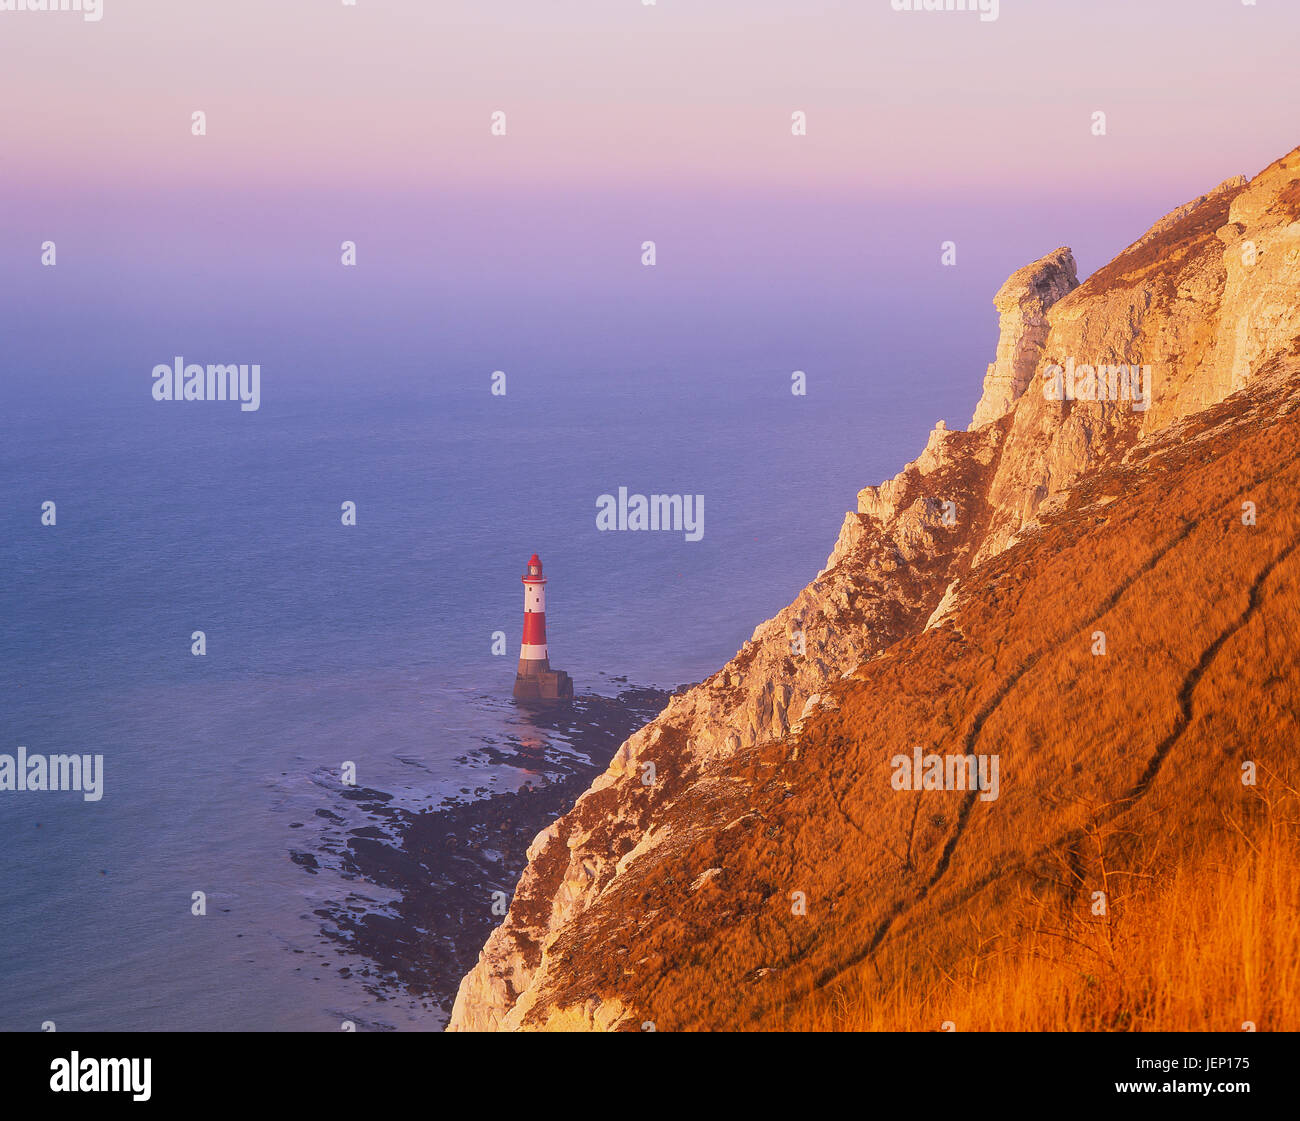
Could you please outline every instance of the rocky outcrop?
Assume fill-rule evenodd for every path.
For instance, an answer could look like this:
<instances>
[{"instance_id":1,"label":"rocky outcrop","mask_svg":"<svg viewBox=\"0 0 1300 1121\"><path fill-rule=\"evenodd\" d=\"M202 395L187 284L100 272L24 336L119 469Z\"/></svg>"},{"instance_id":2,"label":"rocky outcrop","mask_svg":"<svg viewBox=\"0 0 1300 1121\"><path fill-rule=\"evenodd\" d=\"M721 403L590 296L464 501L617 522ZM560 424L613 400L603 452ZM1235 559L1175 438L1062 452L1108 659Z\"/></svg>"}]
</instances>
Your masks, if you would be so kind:
<instances>
[{"instance_id":1,"label":"rocky outcrop","mask_svg":"<svg viewBox=\"0 0 1300 1121\"><path fill-rule=\"evenodd\" d=\"M1138 440L1219 401L1242 386L1265 361L1284 350L1298 331L1296 297L1300 250L1296 217L1300 159L1294 151L1249 182L1238 176L1164 217L1134 244L1047 310L1049 328L1038 358L1035 388L1022 394L1013 408L997 472L987 495L990 527L974 558L978 564L1008 547L1086 473L1121 460ZM1096 368L1146 368L1151 390L1143 408L1131 399L1053 400L1044 392L1044 374L1052 365Z\"/></svg>"},{"instance_id":2,"label":"rocky outcrop","mask_svg":"<svg viewBox=\"0 0 1300 1121\"><path fill-rule=\"evenodd\" d=\"M1078 286L1076 262L1070 249L1062 247L1011 275L995 296L994 303L1000 317L1000 335L994 362L987 368L982 395L971 422L973 429L997 420L1007 413L1032 381L1049 329L1047 310Z\"/></svg>"},{"instance_id":3,"label":"rocky outcrop","mask_svg":"<svg viewBox=\"0 0 1300 1121\"><path fill-rule=\"evenodd\" d=\"M1300 242L1300 149L1272 164L1245 188L1234 193L1226 222L1215 234L1223 245L1224 293L1220 303L1213 363L1201 385L1200 405L1207 405L1245 386L1267 361L1300 333Z\"/></svg>"},{"instance_id":4,"label":"rocky outcrop","mask_svg":"<svg viewBox=\"0 0 1300 1121\"><path fill-rule=\"evenodd\" d=\"M507 916L460 987L450 1023L451 1030L545 1027L608 1029L635 1022L638 1013L620 998L615 976L582 1001L553 997L563 982L572 988L570 935L594 901L625 900L631 923L654 918L636 914L636 886L643 869L726 829L740 827L718 785L718 763L758 744L796 745L800 724L829 701L826 687L907 637L943 627L981 577L978 567L1030 534L1082 477L1123 461L1139 442L1232 393L1276 357L1296 348L1300 327L1296 282L1300 275L1300 149L1249 182L1234 179L1172 213L1080 286L1070 250L1059 249L1013 275L996 296L1002 333L970 431L953 431L938 423L921 455L892 480L859 492L856 510L847 514L826 567L781 613L761 625L720 672L671 701L660 716L625 742L608 768L569 812L536 838ZM1037 385L1044 368L1067 362L1094 365L1150 365L1153 377L1149 408L1136 410L1132 400L1054 400ZM709 891L714 878L700 873L698 891ZM628 964L653 970L653 959Z\"/></svg>"}]
</instances>

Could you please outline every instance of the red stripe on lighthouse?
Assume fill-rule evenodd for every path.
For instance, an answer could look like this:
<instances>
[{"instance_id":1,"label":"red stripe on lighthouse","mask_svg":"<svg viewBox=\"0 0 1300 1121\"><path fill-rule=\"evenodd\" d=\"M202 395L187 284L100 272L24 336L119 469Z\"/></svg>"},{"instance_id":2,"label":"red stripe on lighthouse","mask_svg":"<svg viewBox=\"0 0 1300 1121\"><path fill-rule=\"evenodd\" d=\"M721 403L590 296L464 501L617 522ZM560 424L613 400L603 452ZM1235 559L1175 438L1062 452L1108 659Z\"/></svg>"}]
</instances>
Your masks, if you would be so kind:
<instances>
[{"instance_id":1,"label":"red stripe on lighthouse","mask_svg":"<svg viewBox=\"0 0 1300 1121\"><path fill-rule=\"evenodd\" d=\"M525 646L544 646L546 642L545 613L525 612L522 641Z\"/></svg>"}]
</instances>

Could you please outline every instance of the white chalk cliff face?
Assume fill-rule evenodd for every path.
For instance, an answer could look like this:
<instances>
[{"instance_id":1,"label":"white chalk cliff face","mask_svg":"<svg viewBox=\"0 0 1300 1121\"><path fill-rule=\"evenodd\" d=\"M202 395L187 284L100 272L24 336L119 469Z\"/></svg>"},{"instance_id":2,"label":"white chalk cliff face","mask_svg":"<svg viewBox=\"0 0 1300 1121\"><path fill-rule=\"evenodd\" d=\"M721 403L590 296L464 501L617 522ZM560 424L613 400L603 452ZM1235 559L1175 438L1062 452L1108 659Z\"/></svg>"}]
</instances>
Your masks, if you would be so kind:
<instances>
[{"instance_id":1,"label":"white chalk cliff face","mask_svg":"<svg viewBox=\"0 0 1300 1121\"><path fill-rule=\"evenodd\" d=\"M741 747L797 734L800 719L823 702L819 690L896 642L939 622L955 605L973 569L1026 534L1083 475L1121 459L1141 440L1246 386L1271 360L1300 351L1300 157L1299 148L1250 180L1234 179L1172 213L1080 286L1071 250L1062 248L1015 272L995 297L1002 333L969 431L949 430L939 421L921 455L892 480L859 492L856 510L847 514L826 567L781 613L761 625L720 672L671 701L660 716L625 742L606 771L569 811L535 839L508 915L492 935L458 992L449 1029L611 1028L638 1017L614 992L600 991L578 1006L552 998L569 964L554 953L558 938L579 928L584 910L650 853L689 842L690 827L709 820L711 764ZM1132 401L1054 401L1042 392L1043 369L1066 362L1152 366L1150 408L1135 411ZM653 745L657 780L643 786L639 762Z\"/></svg>"},{"instance_id":2,"label":"white chalk cliff face","mask_svg":"<svg viewBox=\"0 0 1300 1121\"><path fill-rule=\"evenodd\" d=\"M972 419L971 428L977 428L996 420L1007 413L1033 380L1049 329L1047 310L1078 286L1076 266L1071 249L1063 247L1012 274L995 296L994 305L999 312L1000 334L995 360L988 366L982 395Z\"/></svg>"}]
</instances>

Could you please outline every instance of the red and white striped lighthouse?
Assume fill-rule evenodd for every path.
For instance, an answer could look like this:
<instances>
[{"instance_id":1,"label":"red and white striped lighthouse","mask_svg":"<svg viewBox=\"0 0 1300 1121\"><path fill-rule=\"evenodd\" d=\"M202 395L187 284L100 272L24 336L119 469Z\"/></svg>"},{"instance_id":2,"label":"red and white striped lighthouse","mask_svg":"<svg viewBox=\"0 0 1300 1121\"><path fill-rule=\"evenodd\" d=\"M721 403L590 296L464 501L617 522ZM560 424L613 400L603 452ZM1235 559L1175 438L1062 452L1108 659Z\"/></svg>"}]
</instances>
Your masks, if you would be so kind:
<instances>
[{"instance_id":1,"label":"red and white striped lighthouse","mask_svg":"<svg viewBox=\"0 0 1300 1121\"><path fill-rule=\"evenodd\" d=\"M518 673L522 676L549 670L545 622L545 589L547 583L538 554L534 553L529 560L522 578L525 590L523 635Z\"/></svg>"},{"instance_id":2,"label":"red and white striped lighthouse","mask_svg":"<svg viewBox=\"0 0 1300 1121\"><path fill-rule=\"evenodd\" d=\"M573 693L572 681L564 671L552 671L549 662L546 633L545 604L547 582L538 556L535 552L529 559L521 579L524 585L524 623L520 657L513 694L516 699L522 701L550 702L571 700Z\"/></svg>"}]
</instances>

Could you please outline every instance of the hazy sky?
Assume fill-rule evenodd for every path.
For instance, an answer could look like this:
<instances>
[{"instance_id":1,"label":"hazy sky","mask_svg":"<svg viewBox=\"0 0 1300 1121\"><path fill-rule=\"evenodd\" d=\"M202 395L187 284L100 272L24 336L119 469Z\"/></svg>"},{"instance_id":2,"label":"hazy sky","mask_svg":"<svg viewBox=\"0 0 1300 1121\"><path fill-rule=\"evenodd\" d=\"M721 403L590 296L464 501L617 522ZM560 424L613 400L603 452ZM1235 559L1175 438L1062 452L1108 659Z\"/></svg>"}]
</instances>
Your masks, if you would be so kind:
<instances>
[{"instance_id":1,"label":"hazy sky","mask_svg":"<svg viewBox=\"0 0 1300 1121\"><path fill-rule=\"evenodd\" d=\"M322 187L625 183L656 190L703 183L746 189L815 182L821 188L901 187L926 194L1036 180L1053 193L1115 192L1133 175L1179 193L1237 170L1252 172L1297 143L1295 45L1300 39L1300 3L1276 0L1002 0L996 22L971 13L895 12L887 0L520 0L189 0L104 0L103 19L93 24L72 13L0 12L0 77L7 101L0 125L5 178L56 190L174 182L292 184L314 181ZM193 109L207 111L210 133L200 145L188 131ZM809 114L808 137L792 139L788 117L797 108ZM508 138L489 136L489 113L507 112ZM1109 136L1091 136L1090 113L1108 112Z\"/></svg>"},{"instance_id":2,"label":"hazy sky","mask_svg":"<svg viewBox=\"0 0 1300 1121\"><path fill-rule=\"evenodd\" d=\"M1168 211L1235 173L1252 174L1300 142L1299 2L1281 0L1002 0L996 22L972 12L894 12L889 0L364 0L106 0L99 23L74 13L0 12L0 269L10 318L0 372L73 373L93 365L125 393L137 393L139 370L203 344L280 357L282 385L292 369L351 379L433 368L476 388L492 368L690 371L810 369L849 382L902 369L930 383L905 436L916 441L937 415L965 424L997 334L990 298L1010 271L1062 244L1071 245L1086 276ZM58 269L39 268L39 245L58 241ZM358 242L359 268L340 268L342 240ZM958 242L958 269L939 267L941 242ZM658 242L658 267L640 267L642 240ZM207 136L190 135L193 111L207 113ZM807 136L790 135L794 111L807 113ZM489 132L495 110L507 113L504 138ZM1094 111L1107 113L1107 135L1092 135Z\"/></svg>"}]
</instances>

